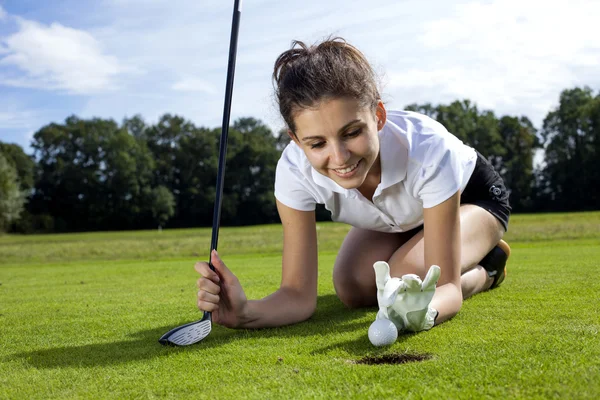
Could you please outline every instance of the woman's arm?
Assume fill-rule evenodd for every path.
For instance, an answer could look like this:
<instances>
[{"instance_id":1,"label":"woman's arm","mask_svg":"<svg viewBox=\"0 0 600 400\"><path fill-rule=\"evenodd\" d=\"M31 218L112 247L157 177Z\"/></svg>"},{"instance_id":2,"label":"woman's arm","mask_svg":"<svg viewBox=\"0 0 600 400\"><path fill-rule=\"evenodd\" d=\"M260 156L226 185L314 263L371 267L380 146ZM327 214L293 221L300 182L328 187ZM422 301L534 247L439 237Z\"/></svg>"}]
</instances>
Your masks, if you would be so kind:
<instances>
[{"instance_id":1,"label":"woman's arm","mask_svg":"<svg viewBox=\"0 0 600 400\"><path fill-rule=\"evenodd\" d=\"M300 322L310 317L316 308L317 286L317 245L315 215L314 211L308 212L297 211L277 202L278 210L283 226L284 235L282 279L280 288L272 294L260 300L247 300L242 287L237 278L225 265L216 253L211 256L215 272L210 269L207 262L198 262L195 267L202 276L198 281L198 306L200 310L213 312L213 322L229 327L236 328L259 328L280 326Z\"/></svg>"},{"instance_id":2,"label":"woman's arm","mask_svg":"<svg viewBox=\"0 0 600 400\"><path fill-rule=\"evenodd\" d=\"M460 260L461 256L460 202L460 193L458 192L444 202L434 207L424 209L424 250L425 266L438 265L441 269L441 274L434 297L430 306L439 312L436 322L441 322L452 317L460 310L462 303Z\"/></svg>"},{"instance_id":3,"label":"woman's arm","mask_svg":"<svg viewBox=\"0 0 600 400\"><path fill-rule=\"evenodd\" d=\"M276 292L260 300L248 301L245 313L246 320L241 326L250 328L279 326L299 322L309 318L315 312L317 295L317 244L315 215L314 211L308 212L296 210L288 207L277 201L277 207L282 224L284 237L282 265L282 279L280 287Z\"/></svg>"}]
</instances>

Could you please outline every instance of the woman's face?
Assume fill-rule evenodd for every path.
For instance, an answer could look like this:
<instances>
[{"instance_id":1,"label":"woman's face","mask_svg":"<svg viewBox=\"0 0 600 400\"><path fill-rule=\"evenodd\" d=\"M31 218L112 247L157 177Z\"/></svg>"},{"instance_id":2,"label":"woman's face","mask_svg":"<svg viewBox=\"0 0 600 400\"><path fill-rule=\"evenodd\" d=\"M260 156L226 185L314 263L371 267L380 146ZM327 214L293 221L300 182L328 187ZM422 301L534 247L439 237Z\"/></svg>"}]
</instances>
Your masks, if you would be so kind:
<instances>
[{"instance_id":1,"label":"woman's face","mask_svg":"<svg viewBox=\"0 0 600 400\"><path fill-rule=\"evenodd\" d=\"M333 180L339 185L346 189L359 188L369 176L380 179L378 159L379 155L379 144L378 131L382 129L386 120L386 113L383 103L379 102L375 112L369 108L361 107L357 100L348 98L342 98L324 101L315 108L302 110L296 113L294 119L296 127L296 137L291 134L292 139L303 149L313 168L323 175Z\"/></svg>"}]
</instances>

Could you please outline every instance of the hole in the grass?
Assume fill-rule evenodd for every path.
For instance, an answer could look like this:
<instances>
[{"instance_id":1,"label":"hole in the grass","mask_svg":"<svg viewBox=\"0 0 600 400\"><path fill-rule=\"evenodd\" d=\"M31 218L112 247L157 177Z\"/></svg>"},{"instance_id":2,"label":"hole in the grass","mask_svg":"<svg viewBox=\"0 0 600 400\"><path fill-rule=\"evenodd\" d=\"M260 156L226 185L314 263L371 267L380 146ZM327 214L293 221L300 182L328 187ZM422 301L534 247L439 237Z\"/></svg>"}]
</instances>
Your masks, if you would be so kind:
<instances>
[{"instance_id":1,"label":"hole in the grass","mask_svg":"<svg viewBox=\"0 0 600 400\"><path fill-rule=\"evenodd\" d=\"M403 354L386 354L378 356L367 356L355 361L354 363L359 364L375 365L380 364L399 364L424 361L432 358L432 355L428 354L411 354L405 353Z\"/></svg>"}]
</instances>

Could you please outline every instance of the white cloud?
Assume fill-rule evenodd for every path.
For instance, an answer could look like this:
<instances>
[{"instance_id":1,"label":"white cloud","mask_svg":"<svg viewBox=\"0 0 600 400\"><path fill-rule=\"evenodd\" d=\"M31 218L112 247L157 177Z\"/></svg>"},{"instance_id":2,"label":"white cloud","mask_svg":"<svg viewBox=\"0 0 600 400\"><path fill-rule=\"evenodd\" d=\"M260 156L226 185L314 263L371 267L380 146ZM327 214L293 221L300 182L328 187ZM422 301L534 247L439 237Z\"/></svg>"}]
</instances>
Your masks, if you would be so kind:
<instances>
[{"instance_id":1,"label":"white cloud","mask_svg":"<svg viewBox=\"0 0 600 400\"><path fill-rule=\"evenodd\" d=\"M484 4L473 2L458 6L453 16L425 24L425 32L420 39L425 46L433 49L453 46L459 54L463 51L477 51L488 57L496 55L496 62L503 62L503 57L515 58L524 56L528 59L541 58L578 63L577 56L586 51L586 46L591 42L581 39L594 37L598 34L595 27L597 16L600 12L600 4L587 1L554 1L550 8L546 1L534 0L525 1L519 0L497 0ZM600 50L600 45L596 45L596 50Z\"/></svg>"},{"instance_id":2,"label":"white cloud","mask_svg":"<svg viewBox=\"0 0 600 400\"><path fill-rule=\"evenodd\" d=\"M403 99L402 93L421 90L428 93L433 102L440 97L431 88L446 94L451 93L456 98L468 98L477 102L480 106L502 112L510 112L529 116L537 124L557 101L560 90L577 85L594 83L589 80L600 66L600 44L592 40L596 35L596 16L600 14L600 2L555 0L550 7L547 2L536 0L495 0L490 2L471 2L457 6L448 16L427 21L416 38L421 47L418 51L422 58L407 69L397 68L390 72L390 86Z\"/></svg>"},{"instance_id":3,"label":"white cloud","mask_svg":"<svg viewBox=\"0 0 600 400\"><path fill-rule=\"evenodd\" d=\"M91 35L84 31L66 27L58 23L53 23L48 26L32 21L18 19L19 31L4 39L5 56L0 59L0 66L13 66L25 73L16 76L5 73L0 79L0 83L11 86L47 89L60 89L76 94L85 94L114 89L116 85L115 80L118 75L129 70L120 64L116 57L104 54L100 43Z\"/></svg>"},{"instance_id":4,"label":"white cloud","mask_svg":"<svg viewBox=\"0 0 600 400\"><path fill-rule=\"evenodd\" d=\"M172 89L177 91L188 92L202 92L208 94L214 94L219 93L212 84L204 80L198 78L194 78L188 77L189 78L184 78L178 81L172 85Z\"/></svg>"},{"instance_id":5,"label":"white cloud","mask_svg":"<svg viewBox=\"0 0 600 400\"><path fill-rule=\"evenodd\" d=\"M0 21L2 21L6 19L8 15L1 5L0 6Z\"/></svg>"},{"instance_id":6,"label":"white cloud","mask_svg":"<svg viewBox=\"0 0 600 400\"><path fill-rule=\"evenodd\" d=\"M7 143L16 143L29 153L28 147L35 132L41 125L45 123L44 118L37 110L29 110L14 104L4 99L0 99L0 141Z\"/></svg>"},{"instance_id":7,"label":"white cloud","mask_svg":"<svg viewBox=\"0 0 600 400\"><path fill-rule=\"evenodd\" d=\"M392 109L416 102L446 103L467 97L481 108L492 109L498 114L527 115L537 124L557 101L560 90L577 85L600 85L600 42L595 41L595 16L600 14L600 2L577 0L555 0L550 3L533 0L496 0L451 2L441 0L400 2L396 0L381 0L374 5L363 0L306 0L299 6L276 0L246 0L242 13L231 118L251 116L261 119L276 130L282 125L272 98L271 73L275 59L295 38L311 43L331 34L343 36L363 51L379 71L386 71L388 81L382 93ZM185 0L102 0L92 14L79 8L69 13L56 13L52 26L25 20L10 14L18 30L11 36L0 37L0 85L54 89L90 96L73 98L50 92L45 94L57 109L56 114L42 116L39 124L74 113L83 117L97 116L121 120L125 115L142 114L148 122L168 111L191 119L200 126L220 126L226 75L232 2ZM40 100L34 100L31 107L24 101L24 109L39 109ZM38 96L31 91L22 91L22 96ZM42 14L30 13L28 18L41 18Z\"/></svg>"},{"instance_id":8,"label":"white cloud","mask_svg":"<svg viewBox=\"0 0 600 400\"><path fill-rule=\"evenodd\" d=\"M4 129L12 129L29 128L31 124L31 120L36 116L32 111L22 110L18 111L14 111L0 111L0 126Z\"/></svg>"}]
</instances>

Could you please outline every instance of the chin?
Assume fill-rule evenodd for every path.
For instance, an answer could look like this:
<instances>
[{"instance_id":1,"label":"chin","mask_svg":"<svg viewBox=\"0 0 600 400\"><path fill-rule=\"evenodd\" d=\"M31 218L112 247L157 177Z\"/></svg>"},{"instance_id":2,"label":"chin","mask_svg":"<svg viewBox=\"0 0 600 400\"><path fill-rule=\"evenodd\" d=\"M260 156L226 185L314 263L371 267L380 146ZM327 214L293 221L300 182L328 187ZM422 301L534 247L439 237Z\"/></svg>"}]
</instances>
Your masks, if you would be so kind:
<instances>
[{"instance_id":1,"label":"chin","mask_svg":"<svg viewBox=\"0 0 600 400\"><path fill-rule=\"evenodd\" d=\"M349 190L352 189L356 189L360 187L364 181L364 179L341 179L338 177L332 177L330 176L331 179L335 181L338 185L345 189Z\"/></svg>"}]
</instances>

